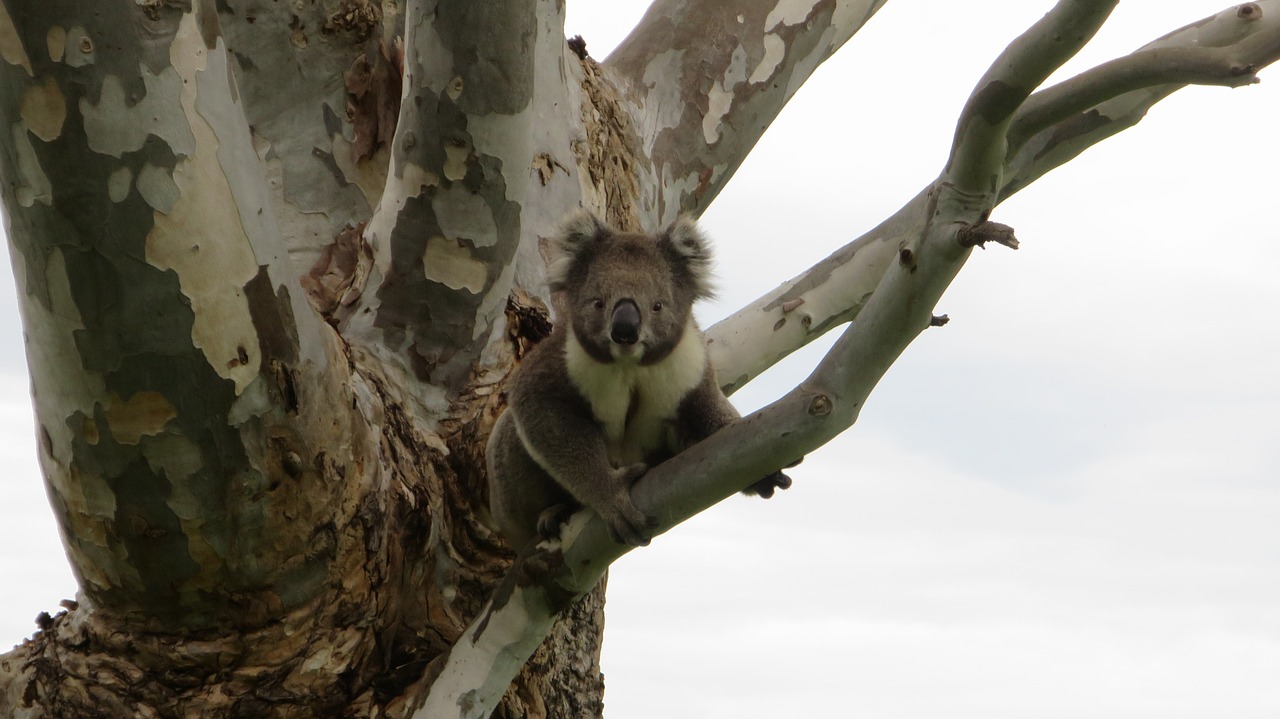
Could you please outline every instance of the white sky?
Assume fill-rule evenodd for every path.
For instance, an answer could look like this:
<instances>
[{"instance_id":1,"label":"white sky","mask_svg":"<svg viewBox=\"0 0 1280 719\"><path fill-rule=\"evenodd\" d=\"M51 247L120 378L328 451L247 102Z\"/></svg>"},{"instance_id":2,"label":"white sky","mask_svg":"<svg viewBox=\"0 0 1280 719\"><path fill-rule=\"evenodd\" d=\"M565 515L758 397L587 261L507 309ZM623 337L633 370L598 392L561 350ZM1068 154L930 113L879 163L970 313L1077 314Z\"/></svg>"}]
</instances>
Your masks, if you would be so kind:
<instances>
[{"instance_id":1,"label":"white sky","mask_svg":"<svg viewBox=\"0 0 1280 719\"><path fill-rule=\"evenodd\" d=\"M1270 69L1259 87L1188 89L1156 107L1141 125L1102 144L999 207L993 218L1016 227L1023 249L977 252L939 307L953 322L924 334L882 382L855 427L792 470L797 486L769 502L734 498L626 557L611 572L604 665L608 719L846 716L874 719L1074 717L1135 719L1280 717L1280 342L1276 168L1280 155L1280 75ZM957 110L991 59L1053 2L895 0L807 83L703 220L720 252L721 302L701 312L707 324L752 299L877 223L936 175L946 156ZM75 593L37 471L12 279L0 275L0 490L0 647L32 633L34 614ZM1225 7L1212 0L1129 0L1071 68L1083 69ZM646 2L569 2L568 34L583 34L594 57L603 57L639 17ZM764 404L803 377L816 354L806 351L734 396L745 410Z\"/></svg>"}]
</instances>

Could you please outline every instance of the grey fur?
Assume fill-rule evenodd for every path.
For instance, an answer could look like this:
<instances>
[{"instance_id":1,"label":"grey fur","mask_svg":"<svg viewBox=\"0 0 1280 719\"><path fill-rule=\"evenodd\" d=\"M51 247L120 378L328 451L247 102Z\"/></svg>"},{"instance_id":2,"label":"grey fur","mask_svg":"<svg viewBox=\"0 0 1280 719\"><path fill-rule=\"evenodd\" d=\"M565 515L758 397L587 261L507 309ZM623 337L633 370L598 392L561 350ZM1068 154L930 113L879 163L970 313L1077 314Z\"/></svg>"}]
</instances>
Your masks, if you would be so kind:
<instances>
[{"instance_id":1,"label":"grey fur","mask_svg":"<svg viewBox=\"0 0 1280 719\"><path fill-rule=\"evenodd\" d=\"M487 448L491 511L503 533L516 549L537 538L557 535L561 521L580 506L590 507L607 523L616 541L642 546L648 543L653 524L632 502L629 488L647 469L715 432L739 416L721 392L691 312L694 301L711 295L711 248L691 219L683 217L656 237L614 231L590 213L580 211L564 222L552 244L555 255L547 274L551 289L565 292L566 314L548 337L532 349L512 375L507 408L495 426ZM791 483L785 475L776 472L745 490L767 496Z\"/></svg>"},{"instance_id":2,"label":"grey fur","mask_svg":"<svg viewBox=\"0 0 1280 719\"><path fill-rule=\"evenodd\" d=\"M599 237L610 232L609 228L592 213L585 210L580 210L571 214L563 221L553 236L551 247L554 254L547 271L547 283L552 291L559 291L563 289L573 259L581 248L594 241Z\"/></svg>"},{"instance_id":3,"label":"grey fur","mask_svg":"<svg viewBox=\"0 0 1280 719\"><path fill-rule=\"evenodd\" d=\"M715 295L712 279L712 254L710 244L690 216L682 214L664 233L666 239L671 245L685 260L685 266L694 278L694 282L700 291L696 299L712 299Z\"/></svg>"}]
</instances>

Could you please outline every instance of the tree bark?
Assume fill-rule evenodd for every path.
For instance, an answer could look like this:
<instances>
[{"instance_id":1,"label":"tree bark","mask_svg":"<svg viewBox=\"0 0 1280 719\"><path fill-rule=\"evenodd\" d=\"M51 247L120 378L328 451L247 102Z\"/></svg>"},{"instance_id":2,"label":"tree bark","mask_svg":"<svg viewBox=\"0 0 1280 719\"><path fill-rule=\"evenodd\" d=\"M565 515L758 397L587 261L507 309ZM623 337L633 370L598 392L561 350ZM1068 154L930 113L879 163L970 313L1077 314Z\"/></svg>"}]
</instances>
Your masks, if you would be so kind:
<instances>
[{"instance_id":1,"label":"tree bark","mask_svg":"<svg viewBox=\"0 0 1280 719\"><path fill-rule=\"evenodd\" d=\"M651 230L708 206L794 91L886 2L659 0L614 55L600 63L564 43L562 2L495 3L346 0L312 3L0 0L0 173L39 425L40 460L81 594L33 639L0 659L0 708L5 716L215 716L572 717L601 715L604 571L623 551L588 511L573 517L562 538L517 558L488 525L482 447L503 404L503 379L531 344L547 336L554 302L544 287L542 241L567 211L583 204L623 229ZM997 203L1098 141L1137 122L1149 106L1186 83L1245 85L1280 54L1280 0L1241 4L1052 88L1037 88L1103 24L1115 1L1063 0L998 58L961 113L951 155L939 177L884 224L708 331L713 359L728 392L820 334L853 320L820 368L789 395L650 472L634 489L636 503L668 528L831 439L854 422L868 393L906 345L933 321L932 306L978 242L1013 243L1010 231L987 220Z\"/></svg>"}]
</instances>

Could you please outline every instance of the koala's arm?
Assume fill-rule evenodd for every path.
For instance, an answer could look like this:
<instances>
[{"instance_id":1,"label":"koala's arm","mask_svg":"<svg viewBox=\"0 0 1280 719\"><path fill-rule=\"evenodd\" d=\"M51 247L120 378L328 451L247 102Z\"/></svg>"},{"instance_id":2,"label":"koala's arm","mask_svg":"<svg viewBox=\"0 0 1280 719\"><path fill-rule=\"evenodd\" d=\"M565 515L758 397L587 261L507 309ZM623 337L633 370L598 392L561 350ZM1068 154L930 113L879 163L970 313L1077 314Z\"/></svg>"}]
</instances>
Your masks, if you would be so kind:
<instances>
[{"instance_id":1,"label":"koala's arm","mask_svg":"<svg viewBox=\"0 0 1280 719\"><path fill-rule=\"evenodd\" d=\"M605 521L616 541L636 546L647 546L653 522L636 507L630 496L630 487L647 468L642 463L615 469L609 461L604 434L585 399L573 388L562 360L563 344L547 339L534 350L521 367L521 374L509 393L509 405L520 440L529 456L558 484L581 504L592 509Z\"/></svg>"},{"instance_id":2,"label":"koala's arm","mask_svg":"<svg viewBox=\"0 0 1280 719\"><path fill-rule=\"evenodd\" d=\"M681 443L681 448L686 448L699 442L739 418L740 414L719 389L713 368L708 366L700 383L684 397L679 408L677 418L677 434Z\"/></svg>"},{"instance_id":3,"label":"koala's arm","mask_svg":"<svg viewBox=\"0 0 1280 719\"><path fill-rule=\"evenodd\" d=\"M721 391L713 368L709 364L702 380L682 401L677 418L677 432L682 448L686 448L710 436L723 427L740 418L740 414ZM771 498L776 490L789 488L793 482L789 476L779 470L753 482L743 490L744 494ZM799 460L787 466L799 464Z\"/></svg>"}]
</instances>

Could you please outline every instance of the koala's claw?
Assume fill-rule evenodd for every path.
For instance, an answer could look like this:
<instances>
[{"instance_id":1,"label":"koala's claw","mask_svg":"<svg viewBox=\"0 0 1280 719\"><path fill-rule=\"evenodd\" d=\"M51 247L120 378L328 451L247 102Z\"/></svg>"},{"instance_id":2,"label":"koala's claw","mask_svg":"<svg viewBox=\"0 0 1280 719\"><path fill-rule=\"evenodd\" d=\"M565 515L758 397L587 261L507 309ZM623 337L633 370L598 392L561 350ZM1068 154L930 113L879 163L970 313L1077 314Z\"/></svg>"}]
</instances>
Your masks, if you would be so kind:
<instances>
[{"instance_id":1,"label":"koala's claw","mask_svg":"<svg viewBox=\"0 0 1280 719\"><path fill-rule=\"evenodd\" d=\"M539 538L545 540L559 538L562 526L575 511L575 507L562 503L553 505L542 511L537 518L537 534Z\"/></svg>"},{"instance_id":2,"label":"koala's claw","mask_svg":"<svg viewBox=\"0 0 1280 719\"><path fill-rule=\"evenodd\" d=\"M792 483L792 479L787 475L779 470L757 481L744 490L746 494L754 494L766 499L772 498L776 490L785 490L791 487Z\"/></svg>"},{"instance_id":3,"label":"koala's claw","mask_svg":"<svg viewBox=\"0 0 1280 719\"><path fill-rule=\"evenodd\" d=\"M632 507L630 512L623 511L610 516L602 516L615 542L632 546L646 546L650 543L651 531L657 524L656 519L644 515L637 509ZM580 507L563 503L551 506L539 514L537 521L537 535L540 540L554 540L560 538L562 527Z\"/></svg>"}]
</instances>

